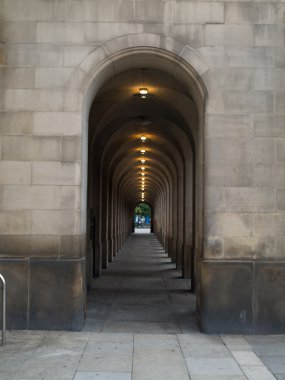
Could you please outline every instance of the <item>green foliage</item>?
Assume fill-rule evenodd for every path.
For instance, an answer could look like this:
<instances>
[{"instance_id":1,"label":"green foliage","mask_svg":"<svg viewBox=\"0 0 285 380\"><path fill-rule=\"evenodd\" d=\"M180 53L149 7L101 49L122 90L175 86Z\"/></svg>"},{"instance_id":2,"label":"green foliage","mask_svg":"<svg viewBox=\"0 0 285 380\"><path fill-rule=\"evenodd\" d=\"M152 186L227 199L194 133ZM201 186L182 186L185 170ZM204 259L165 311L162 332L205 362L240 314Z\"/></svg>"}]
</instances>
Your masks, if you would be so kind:
<instances>
[{"instance_id":1,"label":"green foliage","mask_svg":"<svg viewBox=\"0 0 285 380\"><path fill-rule=\"evenodd\" d=\"M150 206L146 203L140 203L136 206L135 211L135 213L136 215L145 216L143 217L147 216L151 217L151 210Z\"/></svg>"}]
</instances>

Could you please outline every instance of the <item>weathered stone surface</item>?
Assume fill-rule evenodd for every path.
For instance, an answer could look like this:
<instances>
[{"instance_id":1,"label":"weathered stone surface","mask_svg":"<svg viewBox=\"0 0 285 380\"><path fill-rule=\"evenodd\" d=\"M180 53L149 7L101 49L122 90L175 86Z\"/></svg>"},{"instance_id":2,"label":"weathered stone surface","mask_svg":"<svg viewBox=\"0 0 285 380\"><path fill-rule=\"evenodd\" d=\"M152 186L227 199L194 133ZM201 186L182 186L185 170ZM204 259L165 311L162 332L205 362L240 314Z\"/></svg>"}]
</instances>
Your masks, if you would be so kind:
<instances>
[{"instance_id":1,"label":"weathered stone surface","mask_svg":"<svg viewBox=\"0 0 285 380\"><path fill-rule=\"evenodd\" d=\"M285 119L285 115L255 115L254 118L254 133L256 137L267 137L284 138L285 136L285 131L284 127Z\"/></svg>"},{"instance_id":2,"label":"weathered stone surface","mask_svg":"<svg viewBox=\"0 0 285 380\"><path fill-rule=\"evenodd\" d=\"M143 24L137 23L112 23L112 27L110 29L110 23L105 23L99 22L101 23L84 23L84 29L85 41L88 43L92 42L93 43L99 44L104 42L115 38L120 36L132 33L139 33L143 32Z\"/></svg>"},{"instance_id":3,"label":"weathered stone surface","mask_svg":"<svg viewBox=\"0 0 285 380\"><path fill-rule=\"evenodd\" d=\"M33 89L7 89L4 94L5 98L5 106L7 110L11 110L44 111L59 111L63 110L63 96L62 92L58 91L37 90Z\"/></svg>"},{"instance_id":4,"label":"weathered stone surface","mask_svg":"<svg viewBox=\"0 0 285 380\"><path fill-rule=\"evenodd\" d=\"M261 211L274 211L276 206L275 201L275 193L274 189L270 188L228 188L224 190L225 202L225 209L229 211L236 211L241 212L252 211L256 212Z\"/></svg>"},{"instance_id":5,"label":"weathered stone surface","mask_svg":"<svg viewBox=\"0 0 285 380\"><path fill-rule=\"evenodd\" d=\"M64 88L67 86L68 82L70 79L73 72L73 69L69 68L39 68L35 70L35 88L42 89L59 89Z\"/></svg>"},{"instance_id":6,"label":"weathered stone surface","mask_svg":"<svg viewBox=\"0 0 285 380\"><path fill-rule=\"evenodd\" d=\"M0 161L0 184L30 184L31 182L31 163L29 162L13 161Z\"/></svg>"},{"instance_id":7,"label":"weathered stone surface","mask_svg":"<svg viewBox=\"0 0 285 380\"><path fill-rule=\"evenodd\" d=\"M48 235L71 235L79 233L79 218L80 216L78 212L62 210L31 210L31 234Z\"/></svg>"},{"instance_id":8,"label":"weathered stone surface","mask_svg":"<svg viewBox=\"0 0 285 380\"><path fill-rule=\"evenodd\" d=\"M30 68L1 68L0 71L0 87L3 88L33 88L34 86L34 70Z\"/></svg>"},{"instance_id":9,"label":"weathered stone surface","mask_svg":"<svg viewBox=\"0 0 285 380\"><path fill-rule=\"evenodd\" d=\"M55 186L41 186L5 185L3 189L3 197L4 203L6 208L11 209L58 209L60 205L60 191L59 187Z\"/></svg>"},{"instance_id":10,"label":"weathered stone surface","mask_svg":"<svg viewBox=\"0 0 285 380\"><path fill-rule=\"evenodd\" d=\"M0 210L0 229L2 234L26 234L30 232L30 212L28 211L12 210Z\"/></svg>"},{"instance_id":11,"label":"weathered stone surface","mask_svg":"<svg viewBox=\"0 0 285 380\"><path fill-rule=\"evenodd\" d=\"M7 329L27 329L28 325L27 316L28 290L28 260L10 260L0 259L0 272L4 277L6 281L7 287ZM2 314L1 312L0 321L2 326ZM2 294L0 302L2 301Z\"/></svg>"},{"instance_id":12,"label":"weathered stone surface","mask_svg":"<svg viewBox=\"0 0 285 380\"><path fill-rule=\"evenodd\" d=\"M42 162L34 162L33 165L33 173L32 171L33 184L52 185L80 185L80 165L75 163L63 162Z\"/></svg>"},{"instance_id":13,"label":"weathered stone surface","mask_svg":"<svg viewBox=\"0 0 285 380\"><path fill-rule=\"evenodd\" d=\"M82 141L81 137L63 137L61 140L61 157L62 161L81 161L82 155L81 151L82 149Z\"/></svg>"},{"instance_id":14,"label":"weathered stone surface","mask_svg":"<svg viewBox=\"0 0 285 380\"><path fill-rule=\"evenodd\" d=\"M256 317L255 328L255 332L269 333L272 334L282 330L284 325L285 311L284 303L281 301L284 297L285 287L285 268L284 263L279 262L277 263L256 263L256 267L255 306Z\"/></svg>"},{"instance_id":15,"label":"weathered stone surface","mask_svg":"<svg viewBox=\"0 0 285 380\"><path fill-rule=\"evenodd\" d=\"M38 22L36 26L36 38L37 42L44 43L62 43L66 42L71 43L77 43L84 42L84 30L81 23L56 22Z\"/></svg>"},{"instance_id":16,"label":"weathered stone surface","mask_svg":"<svg viewBox=\"0 0 285 380\"><path fill-rule=\"evenodd\" d=\"M55 66L63 66L63 61L64 51L62 46L58 45L46 44L12 44L7 46L5 50L6 56L6 64L13 66L48 66L46 67Z\"/></svg>"},{"instance_id":17,"label":"weathered stone surface","mask_svg":"<svg viewBox=\"0 0 285 380\"><path fill-rule=\"evenodd\" d=\"M83 319L83 312L82 261L66 261L42 260L32 259L30 266L30 283L31 287L30 300L30 314L29 329L78 330L82 329Z\"/></svg>"},{"instance_id":18,"label":"weathered stone surface","mask_svg":"<svg viewBox=\"0 0 285 380\"><path fill-rule=\"evenodd\" d=\"M32 114L28 112L10 112L12 113L6 112L1 112L0 115L1 133L4 135L20 135L31 134L32 132Z\"/></svg>"},{"instance_id":19,"label":"weathered stone surface","mask_svg":"<svg viewBox=\"0 0 285 380\"><path fill-rule=\"evenodd\" d=\"M3 41L15 43L30 43L35 42L36 36L36 23L34 22L1 22L0 29L0 37L1 41Z\"/></svg>"},{"instance_id":20,"label":"weathered stone surface","mask_svg":"<svg viewBox=\"0 0 285 380\"><path fill-rule=\"evenodd\" d=\"M44 135L61 136L68 135L66 136L81 135L81 118L79 114L68 112L51 112L53 113L45 112L39 113L33 113L33 130L34 134L39 135Z\"/></svg>"},{"instance_id":21,"label":"weathered stone surface","mask_svg":"<svg viewBox=\"0 0 285 380\"><path fill-rule=\"evenodd\" d=\"M68 186L61 186L60 189L60 208L63 209L67 209L76 210L80 209L80 187Z\"/></svg>"},{"instance_id":22,"label":"weathered stone surface","mask_svg":"<svg viewBox=\"0 0 285 380\"><path fill-rule=\"evenodd\" d=\"M123 3L119 0L99 0L95 2L92 0L87 0L83 1L79 0L68 0L66 3L66 19L73 21L91 21L110 22L121 21L119 22L128 21L134 21L134 9L132 0L125 0Z\"/></svg>"},{"instance_id":23,"label":"weathered stone surface","mask_svg":"<svg viewBox=\"0 0 285 380\"><path fill-rule=\"evenodd\" d=\"M83 247L84 249L83 241L85 238L85 236L79 236L71 235L69 236L61 236L60 241L60 257L63 258L79 258L84 257L85 251L84 253Z\"/></svg>"},{"instance_id":24,"label":"weathered stone surface","mask_svg":"<svg viewBox=\"0 0 285 380\"><path fill-rule=\"evenodd\" d=\"M284 26L282 25L254 25L253 30L254 45L257 46L279 46L284 47Z\"/></svg>"},{"instance_id":25,"label":"weathered stone surface","mask_svg":"<svg viewBox=\"0 0 285 380\"><path fill-rule=\"evenodd\" d=\"M226 46L230 45L245 46L250 46L253 44L252 35L252 27L248 25L213 25L209 24L205 26L205 45L208 46L222 45Z\"/></svg>"},{"instance_id":26,"label":"weathered stone surface","mask_svg":"<svg viewBox=\"0 0 285 380\"><path fill-rule=\"evenodd\" d=\"M5 136L3 140L4 141L3 158L7 160L54 160L58 160L60 157L60 140L55 137L39 137Z\"/></svg>"},{"instance_id":27,"label":"weathered stone surface","mask_svg":"<svg viewBox=\"0 0 285 380\"><path fill-rule=\"evenodd\" d=\"M253 170L253 182L254 186L261 187L285 187L285 167L284 163L279 163L271 164L263 163L265 164L259 163L261 164L255 164Z\"/></svg>"},{"instance_id":28,"label":"weathered stone surface","mask_svg":"<svg viewBox=\"0 0 285 380\"><path fill-rule=\"evenodd\" d=\"M253 278L253 267L252 263L211 263L203 262L201 265L201 280L202 292L208 296L201 299L201 323L202 331L207 333L230 332L241 332L248 333L253 331L253 309L252 300ZM219 281L215 280L219 277Z\"/></svg>"},{"instance_id":29,"label":"weathered stone surface","mask_svg":"<svg viewBox=\"0 0 285 380\"><path fill-rule=\"evenodd\" d=\"M230 259L243 259L241 260L252 259L258 260L265 259L270 259L275 258L275 238L251 237L226 237L224 240L224 256Z\"/></svg>"},{"instance_id":30,"label":"weathered stone surface","mask_svg":"<svg viewBox=\"0 0 285 380\"><path fill-rule=\"evenodd\" d=\"M224 23L224 8L222 3L204 2L196 2L182 1L180 0L176 2L175 15L175 23L195 23L199 24L199 23L203 24L212 23Z\"/></svg>"},{"instance_id":31,"label":"weathered stone surface","mask_svg":"<svg viewBox=\"0 0 285 380\"><path fill-rule=\"evenodd\" d=\"M275 212L277 213L260 214L256 214L254 218L254 231L255 235L280 236L284 235L285 221L285 213L283 212Z\"/></svg>"},{"instance_id":32,"label":"weathered stone surface","mask_svg":"<svg viewBox=\"0 0 285 380\"><path fill-rule=\"evenodd\" d=\"M238 2L225 2L225 23L242 24L274 24L275 20L275 4L272 2L268 3Z\"/></svg>"}]
</instances>

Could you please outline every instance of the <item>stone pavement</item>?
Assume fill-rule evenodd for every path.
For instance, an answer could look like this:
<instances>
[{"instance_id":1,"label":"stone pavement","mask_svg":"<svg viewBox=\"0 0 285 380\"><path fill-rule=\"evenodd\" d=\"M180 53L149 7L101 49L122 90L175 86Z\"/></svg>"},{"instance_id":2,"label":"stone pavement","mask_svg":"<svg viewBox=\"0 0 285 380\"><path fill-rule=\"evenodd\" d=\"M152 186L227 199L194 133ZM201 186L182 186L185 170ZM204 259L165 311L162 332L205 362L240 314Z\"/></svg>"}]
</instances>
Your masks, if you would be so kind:
<instances>
[{"instance_id":1,"label":"stone pavement","mask_svg":"<svg viewBox=\"0 0 285 380\"><path fill-rule=\"evenodd\" d=\"M13 331L8 333L6 346L0 348L0 380L7 380L185 380L269 380L274 379L285 380L285 335L269 336L218 336L201 334L197 328L195 320L195 297L189 291L189 282L182 279L153 235L144 235L140 234L131 236L110 267L96 283L89 295L87 318L82 332Z\"/></svg>"}]
</instances>

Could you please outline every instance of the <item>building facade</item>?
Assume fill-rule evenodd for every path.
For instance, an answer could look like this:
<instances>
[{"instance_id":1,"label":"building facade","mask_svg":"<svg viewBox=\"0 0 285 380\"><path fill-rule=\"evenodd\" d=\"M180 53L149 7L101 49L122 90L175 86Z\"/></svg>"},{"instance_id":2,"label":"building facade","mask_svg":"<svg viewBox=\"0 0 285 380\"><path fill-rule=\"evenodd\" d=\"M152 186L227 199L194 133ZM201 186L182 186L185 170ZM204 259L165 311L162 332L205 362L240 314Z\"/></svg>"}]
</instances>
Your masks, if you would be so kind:
<instances>
[{"instance_id":1,"label":"building facade","mask_svg":"<svg viewBox=\"0 0 285 380\"><path fill-rule=\"evenodd\" d=\"M8 327L24 329L63 329L80 330L83 325L87 288L112 259L132 230L132 212L141 195L136 176L140 135L145 134L149 161L149 183L145 189L146 199L153 208L153 229L177 266L182 268L183 276L191 278L197 294L197 315L203 332L276 333L285 331L285 30L285 2L281 0L252 1L146 0L0 0L0 160L0 272L5 275L8 285ZM138 95L141 88L149 90L146 102Z\"/></svg>"}]
</instances>

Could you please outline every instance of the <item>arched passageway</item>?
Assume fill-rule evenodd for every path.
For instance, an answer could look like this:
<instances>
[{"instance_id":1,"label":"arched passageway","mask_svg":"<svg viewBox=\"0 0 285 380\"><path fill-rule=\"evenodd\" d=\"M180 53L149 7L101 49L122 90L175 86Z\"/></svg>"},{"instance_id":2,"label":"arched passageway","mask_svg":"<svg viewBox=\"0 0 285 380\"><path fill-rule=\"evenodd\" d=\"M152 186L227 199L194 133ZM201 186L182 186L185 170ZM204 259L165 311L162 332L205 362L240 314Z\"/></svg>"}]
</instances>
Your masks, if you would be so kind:
<instances>
[{"instance_id":1,"label":"arched passageway","mask_svg":"<svg viewBox=\"0 0 285 380\"><path fill-rule=\"evenodd\" d=\"M87 284L92 287L93 279L100 276L102 269L107 268L128 237L134 231L133 211L138 202L148 202L152 207L152 230L165 250L177 269L182 271L182 278L191 279L191 290L195 289L197 280L195 263L198 259L201 248L202 225L203 181L202 165L203 155L203 100L197 89L197 78L181 68L177 60L173 61L168 57L158 55L155 49L147 51L138 49L109 63L113 66L111 72L105 67L105 80L91 85L88 95L88 114L85 118L88 123L88 168L87 225L90 231L87 241Z\"/></svg>"}]
</instances>

